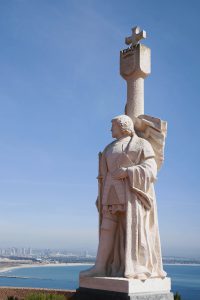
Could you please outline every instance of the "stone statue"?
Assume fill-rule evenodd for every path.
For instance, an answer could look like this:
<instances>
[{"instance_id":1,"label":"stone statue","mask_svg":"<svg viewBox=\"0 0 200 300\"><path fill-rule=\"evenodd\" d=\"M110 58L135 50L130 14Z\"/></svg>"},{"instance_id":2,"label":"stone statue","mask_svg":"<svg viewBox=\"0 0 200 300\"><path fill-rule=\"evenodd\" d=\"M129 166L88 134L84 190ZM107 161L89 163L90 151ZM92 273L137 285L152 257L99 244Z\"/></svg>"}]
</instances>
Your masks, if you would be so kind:
<instances>
[{"instance_id":1,"label":"stone statue","mask_svg":"<svg viewBox=\"0 0 200 300\"><path fill-rule=\"evenodd\" d=\"M125 38L125 43L129 47L120 51L120 74L127 82L127 99L124 114L112 119L112 136L115 140L105 147L104 151L99 154L99 190L97 203L99 214L99 242L96 260L94 267L80 273L79 288L77 292L79 296L78 300L93 299L107 300L112 299L142 300L146 299L159 300L173 300L173 295L170 291L171 287L171 281L163 270L157 213L156 200L154 185L157 179L157 174L164 161L164 149L167 130L167 122L157 118L144 114L144 80L151 72L151 49L139 42L146 37L146 32L137 26L132 29L132 35Z\"/></svg>"},{"instance_id":2,"label":"stone statue","mask_svg":"<svg viewBox=\"0 0 200 300\"><path fill-rule=\"evenodd\" d=\"M156 180L157 172L157 164L155 158L155 153L150 143L145 139L140 137L135 133L132 119L126 115L121 115L116 117L112 121L112 137L116 139L106 147L100 157L99 173L100 191L98 199L98 203L100 218L100 234L98 251L95 266L88 270L81 272L80 276L95 277L122 277L139 279L144 280L151 278L159 277L163 278L167 275L163 270L157 216L156 199L154 191L154 184Z\"/></svg>"}]
</instances>

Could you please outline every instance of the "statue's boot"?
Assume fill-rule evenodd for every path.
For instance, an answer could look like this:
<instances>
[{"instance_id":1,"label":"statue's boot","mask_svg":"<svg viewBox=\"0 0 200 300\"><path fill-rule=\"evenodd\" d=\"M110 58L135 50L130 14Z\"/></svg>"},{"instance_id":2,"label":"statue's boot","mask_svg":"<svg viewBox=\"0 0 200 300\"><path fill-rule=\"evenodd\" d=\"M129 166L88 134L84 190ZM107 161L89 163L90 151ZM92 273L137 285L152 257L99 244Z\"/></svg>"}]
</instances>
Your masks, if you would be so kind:
<instances>
[{"instance_id":1,"label":"statue's boot","mask_svg":"<svg viewBox=\"0 0 200 300\"><path fill-rule=\"evenodd\" d=\"M91 268L85 271L80 272L80 277L105 277L106 275L106 266L114 245L114 239L117 223L116 221L109 219L105 218L102 222L100 238L99 244L96 261L95 265Z\"/></svg>"}]
</instances>

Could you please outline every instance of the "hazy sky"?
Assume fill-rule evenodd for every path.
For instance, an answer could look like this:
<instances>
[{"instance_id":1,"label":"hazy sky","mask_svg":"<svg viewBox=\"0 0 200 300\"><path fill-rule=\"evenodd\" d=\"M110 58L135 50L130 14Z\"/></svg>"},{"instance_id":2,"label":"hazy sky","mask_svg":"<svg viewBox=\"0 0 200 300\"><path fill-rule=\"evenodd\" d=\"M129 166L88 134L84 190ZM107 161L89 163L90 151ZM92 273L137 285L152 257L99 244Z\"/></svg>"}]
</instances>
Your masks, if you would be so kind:
<instances>
[{"instance_id":1,"label":"hazy sky","mask_svg":"<svg viewBox=\"0 0 200 300\"><path fill-rule=\"evenodd\" d=\"M17 246L46 247L95 250L97 245L97 229L98 217L94 203L97 195L97 162L98 152L111 141L110 128L110 121L113 116L123 113L126 96L126 82L119 76L119 51L125 47L124 38L131 33L131 28L138 24L149 33L145 44L152 49L152 74L145 81L145 113L168 121L168 135L166 145L166 159L156 186L161 240L164 255L200 256L200 194L199 165L199 133L200 83L199 79L200 61L200 37L199 1L153 1L131 0L127 1L107 0L90 1L48 0L0 0L0 34L1 40L0 63L0 241L0 247Z\"/></svg>"}]
</instances>

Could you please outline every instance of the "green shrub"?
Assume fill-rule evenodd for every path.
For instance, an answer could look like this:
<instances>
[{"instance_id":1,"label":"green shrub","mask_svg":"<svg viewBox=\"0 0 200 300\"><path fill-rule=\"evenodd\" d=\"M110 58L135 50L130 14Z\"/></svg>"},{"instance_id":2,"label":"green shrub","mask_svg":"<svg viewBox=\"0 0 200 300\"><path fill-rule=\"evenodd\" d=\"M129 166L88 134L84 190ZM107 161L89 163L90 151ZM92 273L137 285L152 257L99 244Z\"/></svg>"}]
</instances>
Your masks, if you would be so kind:
<instances>
[{"instance_id":1,"label":"green shrub","mask_svg":"<svg viewBox=\"0 0 200 300\"><path fill-rule=\"evenodd\" d=\"M177 291L174 296L174 300L181 300L181 297L179 293Z\"/></svg>"},{"instance_id":2,"label":"green shrub","mask_svg":"<svg viewBox=\"0 0 200 300\"><path fill-rule=\"evenodd\" d=\"M64 295L48 294L41 293L39 294L31 294L25 297L25 300L64 300L66 299Z\"/></svg>"}]
</instances>

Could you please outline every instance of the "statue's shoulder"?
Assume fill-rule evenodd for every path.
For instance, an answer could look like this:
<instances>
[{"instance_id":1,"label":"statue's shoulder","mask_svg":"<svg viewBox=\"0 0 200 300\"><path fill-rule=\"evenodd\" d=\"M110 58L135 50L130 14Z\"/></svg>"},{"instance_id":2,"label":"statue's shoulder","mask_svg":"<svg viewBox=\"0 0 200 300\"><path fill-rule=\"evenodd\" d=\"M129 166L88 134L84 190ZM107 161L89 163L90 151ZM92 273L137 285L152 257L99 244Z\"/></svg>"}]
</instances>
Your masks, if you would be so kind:
<instances>
[{"instance_id":1,"label":"statue's shoulder","mask_svg":"<svg viewBox=\"0 0 200 300\"><path fill-rule=\"evenodd\" d=\"M134 149L139 152L143 152L143 154L145 158L154 157L155 155L154 151L151 145L146 139L145 139L137 136L136 135L133 139L132 143L130 144L132 144L130 148L130 149Z\"/></svg>"},{"instance_id":2,"label":"statue's shoulder","mask_svg":"<svg viewBox=\"0 0 200 300\"><path fill-rule=\"evenodd\" d=\"M115 140L113 141L104 148L103 153L104 155L108 149L111 148L116 141Z\"/></svg>"}]
</instances>

